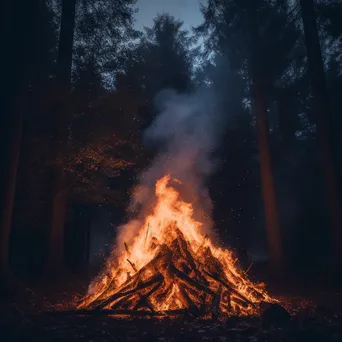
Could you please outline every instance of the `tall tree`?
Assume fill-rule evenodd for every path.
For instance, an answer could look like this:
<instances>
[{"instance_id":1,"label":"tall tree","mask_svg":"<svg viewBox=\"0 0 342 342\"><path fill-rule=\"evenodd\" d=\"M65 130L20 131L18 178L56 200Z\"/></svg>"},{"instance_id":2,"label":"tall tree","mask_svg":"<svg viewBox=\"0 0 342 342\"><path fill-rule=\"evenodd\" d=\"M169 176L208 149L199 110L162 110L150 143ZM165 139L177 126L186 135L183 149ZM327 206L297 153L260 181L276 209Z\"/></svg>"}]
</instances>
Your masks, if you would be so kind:
<instances>
[{"instance_id":1,"label":"tall tree","mask_svg":"<svg viewBox=\"0 0 342 342\"><path fill-rule=\"evenodd\" d=\"M130 0L122 0L118 1L106 0L97 0L93 1L85 0L79 0L76 10L75 37L74 46L74 65L79 63L83 64L92 59L95 68L104 74L109 74L113 75L120 67L121 62L119 57L123 51L129 49L133 43L140 35L138 31L133 28L135 10L132 5L134 1Z\"/></svg>"},{"instance_id":2,"label":"tall tree","mask_svg":"<svg viewBox=\"0 0 342 342\"><path fill-rule=\"evenodd\" d=\"M6 84L9 91L9 96L5 96L4 103L3 113L7 113L1 119L2 123L1 126L3 130L1 135L5 137L3 146L7 148L2 147L1 153L5 168L4 172L5 176L1 182L1 210L0 245L1 252L0 257L0 276L2 281L7 274L9 269L8 260L8 250L11 222L12 210L13 194L15 186L15 178L14 174L16 171L15 164L11 158L11 146L15 145L11 138L10 134L6 134L5 127L7 131L11 131L15 130L14 121L12 117L15 113L14 108L14 99L18 92L16 82L12 79L15 77L18 81L18 76L14 67L14 59L18 59L17 51L13 50L13 39L18 37L14 23L18 22L15 17L14 4L10 1L4 1L4 12L3 31L5 41L4 41L7 51L5 55L5 60L3 73ZM15 75L10 74L9 69L14 70Z\"/></svg>"},{"instance_id":3,"label":"tall tree","mask_svg":"<svg viewBox=\"0 0 342 342\"><path fill-rule=\"evenodd\" d=\"M279 219L276 196L274 176L272 166L269 138L269 130L267 114L267 102L265 94L265 86L264 75L259 70L261 63L259 49L259 28L257 24L257 11L255 6L246 3L247 20L250 39L250 43L253 49L249 59L252 92L252 96L255 108L258 136L258 143L260 158L261 175L264 204L266 228L270 255L271 267L275 270L281 269L283 265L283 258L282 243L280 233Z\"/></svg>"},{"instance_id":4,"label":"tall tree","mask_svg":"<svg viewBox=\"0 0 342 342\"><path fill-rule=\"evenodd\" d=\"M58 50L55 93L57 101L53 104L54 108L51 120L53 122L52 133L52 150L53 158L58 158L61 142L65 139L66 129L66 117L67 113L66 102L66 97L70 90L71 70L75 20L76 0L64 0L62 4L62 10ZM53 169L52 176L54 180L52 195L52 201L51 224L49 238L49 250L47 266L49 271L53 273L62 267L63 259L64 226L66 214L66 199L64 173L62 166L57 163Z\"/></svg>"},{"instance_id":5,"label":"tall tree","mask_svg":"<svg viewBox=\"0 0 342 342\"><path fill-rule=\"evenodd\" d=\"M186 92L192 89L192 64L195 51L190 49L193 39L187 31L183 29L183 23L170 15L164 14L156 16L152 27L146 28L140 44L130 54L130 58L126 61L132 62L131 66L128 65L123 74L132 77L134 72L135 83L135 89L140 88L140 98L146 101L141 111L142 123L142 128L149 124L151 119L155 114L154 99L158 92L164 89L170 88L180 92ZM126 87L123 82L127 81L128 77L121 77L118 86ZM130 82L134 81L130 77Z\"/></svg>"},{"instance_id":6,"label":"tall tree","mask_svg":"<svg viewBox=\"0 0 342 342\"><path fill-rule=\"evenodd\" d=\"M191 84L192 59L191 44L193 40L187 31L183 29L183 23L169 15L158 15L154 20L153 27L145 29L146 33L145 39L149 50L150 56L157 63L150 62L149 66L153 75L161 75L157 78L160 84L156 84L156 90L171 87L181 92L189 91Z\"/></svg>"},{"instance_id":7,"label":"tall tree","mask_svg":"<svg viewBox=\"0 0 342 342\"><path fill-rule=\"evenodd\" d=\"M70 84L71 76L72 56L74 36L75 18L76 4L77 0L65 1L62 2L62 10L60 30L59 43L57 61L56 82L61 84L66 87Z\"/></svg>"},{"instance_id":8,"label":"tall tree","mask_svg":"<svg viewBox=\"0 0 342 342\"><path fill-rule=\"evenodd\" d=\"M4 178L7 190L0 192L5 195L5 200L2 206L3 210L1 218L2 222L1 231L1 271L8 271L8 246L12 221L12 213L20 151L23 125L27 126L28 121L26 117L29 111L33 110L30 104L35 103L44 86L43 84L47 77L48 62L53 35L51 36L50 16L46 4L40 1L33 1L29 4L21 0L6 2L5 45L7 50L4 74L4 81L9 94L5 97L6 106L4 118L9 121L0 125L6 129L4 136L8 136L8 141L3 145L10 148L3 159L5 164L9 166L7 174L8 178Z\"/></svg>"},{"instance_id":9,"label":"tall tree","mask_svg":"<svg viewBox=\"0 0 342 342\"><path fill-rule=\"evenodd\" d=\"M70 100L70 85L72 64L76 65L76 77L73 91L75 95L75 89L81 90L82 96L88 96L84 100L85 106L89 106L101 90L101 75L105 70L108 55L115 56L123 40L133 36L135 32L132 28L133 16L131 1L120 1L98 0L94 1L80 0L63 1L62 8L60 34L57 63L56 86L56 103L54 103L54 123L52 128L54 139L52 148L55 165L53 175L55 181L54 190L52 196L53 200L48 269L54 270L62 267L63 259L63 238L67 199L67 194L70 187L65 184L64 167L61 161L66 159L62 156L65 145L73 143L70 135L73 118ZM86 72L90 77L89 82L96 81L97 85L84 83ZM87 88L93 92L91 98L83 90ZM81 72L83 81L79 82ZM93 93L96 87L97 94Z\"/></svg>"},{"instance_id":10,"label":"tall tree","mask_svg":"<svg viewBox=\"0 0 342 342\"><path fill-rule=\"evenodd\" d=\"M332 122L332 114L330 108L330 103L327 90L326 79L323 62L318 32L316 15L313 0L300 0L304 30L309 70L311 82L314 103L317 119L317 128L319 136L320 144L322 165L323 169L330 214L332 232L335 256L336 262L340 265L342 261L342 227L341 202L337 174L336 157L335 153L336 144Z\"/></svg>"},{"instance_id":11,"label":"tall tree","mask_svg":"<svg viewBox=\"0 0 342 342\"><path fill-rule=\"evenodd\" d=\"M197 28L197 32L205 36L205 44L208 55L213 52L222 55L230 61L230 66L238 72L245 85L245 92L240 93L240 102L244 101L248 107L250 99L254 104L258 137L259 155L264 203L265 216L271 263L276 267L282 262L283 255L275 194L274 177L271 164L271 153L269 143L270 130L268 124L270 104L275 97L277 84L280 78L291 68L292 62L288 56L296 42L298 35L295 25L287 23L288 6L286 1L275 2L263 1L244 2L233 0L228 1L208 1L208 5L201 7L205 22ZM283 43L279 44L281 38ZM286 30L284 35L284 25Z\"/></svg>"}]
</instances>

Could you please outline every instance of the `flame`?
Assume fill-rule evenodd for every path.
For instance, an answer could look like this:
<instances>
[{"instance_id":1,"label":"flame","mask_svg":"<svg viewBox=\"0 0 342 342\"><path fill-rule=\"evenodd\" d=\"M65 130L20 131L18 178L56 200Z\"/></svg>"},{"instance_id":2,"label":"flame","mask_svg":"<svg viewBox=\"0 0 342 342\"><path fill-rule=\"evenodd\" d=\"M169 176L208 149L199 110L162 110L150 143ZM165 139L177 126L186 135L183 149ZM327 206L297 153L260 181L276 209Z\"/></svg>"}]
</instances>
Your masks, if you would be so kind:
<instances>
[{"instance_id":1,"label":"flame","mask_svg":"<svg viewBox=\"0 0 342 342\"><path fill-rule=\"evenodd\" d=\"M88 295L77 308L90 308L101 302L103 308L118 307L124 297L124 303L130 307L139 307L139 299L145 298L145 305L150 306L151 310L159 311L174 310L204 304L207 308L213 306L215 294L220 294L219 307L221 312L228 314L251 314L255 312L255 304L273 300L266 292L263 284L254 284L248 278L245 272L239 270L230 250L216 247L210 238L204 234L202 223L195 220L193 216L193 206L180 198L180 194L170 183L182 184L178 179L171 179L171 175L167 175L156 182L155 193L157 201L151 214L146 217L142 226L133 240L124 244L125 248L113 263L109 263L106 272L95 279L89 288ZM149 280L152 285L142 289L139 284L147 284ZM163 280L152 282L157 275L161 276ZM176 281L175 271L181 281ZM124 296L114 295L124 293ZM224 290L221 295L222 286Z\"/></svg>"}]
</instances>

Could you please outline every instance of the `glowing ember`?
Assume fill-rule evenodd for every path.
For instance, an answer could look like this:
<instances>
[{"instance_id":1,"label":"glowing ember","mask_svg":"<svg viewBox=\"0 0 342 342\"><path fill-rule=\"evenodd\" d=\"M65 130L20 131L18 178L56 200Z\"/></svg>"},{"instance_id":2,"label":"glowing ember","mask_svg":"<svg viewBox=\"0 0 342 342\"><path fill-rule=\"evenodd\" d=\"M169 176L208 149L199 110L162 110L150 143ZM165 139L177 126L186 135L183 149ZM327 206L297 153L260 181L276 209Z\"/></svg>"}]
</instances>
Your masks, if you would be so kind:
<instances>
[{"instance_id":1,"label":"glowing ember","mask_svg":"<svg viewBox=\"0 0 342 342\"><path fill-rule=\"evenodd\" d=\"M253 283L247 278L246 274L238 269L230 251L215 246L208 236L203 233L202 224L194 219L192 205L181 200L178 191L169 184L172 176L168 175L157 181L155 194L158 199L151 215L147 216L136 237L129 243L125 243L125 248L121 255L109 266L105 273L94 280L90 287L88 295L77 308L96 309L110 309L119 312L138 312L143 309L155 314L171 313L182 310L194 316L206 316L210 315L214 317L236 314L244 315L257 313L258 305L264 301L273 301L264 290L263 284L258 285Z\"/></svg>"}]
</instances>

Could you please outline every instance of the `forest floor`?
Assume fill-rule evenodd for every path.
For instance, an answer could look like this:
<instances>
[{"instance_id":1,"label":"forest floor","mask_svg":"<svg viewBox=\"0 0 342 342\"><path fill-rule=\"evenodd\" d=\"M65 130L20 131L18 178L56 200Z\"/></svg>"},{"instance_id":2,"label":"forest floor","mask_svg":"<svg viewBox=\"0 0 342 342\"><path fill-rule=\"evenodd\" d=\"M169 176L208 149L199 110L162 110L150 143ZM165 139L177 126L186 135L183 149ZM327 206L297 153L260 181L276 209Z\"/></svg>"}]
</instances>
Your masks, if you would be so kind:
<instances>
[{"instance_id":1,"label":"forest floor","mask_svg":"<svg viewBox=\"0 0 342 342\"><path fill-rule=\"evenodd\" d=\"M189 317L180 317L173 319L166 318L162 319L151 318L121 319L108 316L93 316L57 315L46 312L51 310L71 308L74 297L85 292L89 279L80 276L63 276L63 281L48 281L17 285L12 292L1 298L0 306L0 341L7 342L18 341L22 342L31 341L91 341L95 342L124 341L200 341L204 340L213 341L287 341L291 342L342 341L342 295L337 287L319 285L315 286L311 281L304 283L285 281L280 284L269 284L269 292L278 299L291 315L291 321L271 323L260 317L239 318L233 317L225 321L196 320Z\"/></svg>"}]
</instances>

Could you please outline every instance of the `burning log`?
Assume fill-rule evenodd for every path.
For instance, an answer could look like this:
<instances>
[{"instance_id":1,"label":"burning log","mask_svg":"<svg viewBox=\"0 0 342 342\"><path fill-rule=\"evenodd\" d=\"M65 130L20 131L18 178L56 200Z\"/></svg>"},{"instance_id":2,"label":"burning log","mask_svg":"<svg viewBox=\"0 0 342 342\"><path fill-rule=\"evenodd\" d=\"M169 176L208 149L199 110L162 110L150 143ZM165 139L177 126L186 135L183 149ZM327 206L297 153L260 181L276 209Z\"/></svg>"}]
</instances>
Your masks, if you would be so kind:
<instances>
[{"instance_id":1,"label":"burning log","mask_svg":"<svg viewBox=\"0 0 342 342\"><path fill-rule=\"evenodd\" d=\"M117 299L138 291L148 287L154 284L163 280L163 276L160 274L156 274L148 281L144 283L142 283L133 289L125 292L122 292L116 293L97 306L96 305L96 309L101 309L107 306L112 302Z\"/></svg>"},{"instance_id":2,"label":"burning log","mask_svg":"<svg viewBox=\"0 0 342 342\"><path fill-rule=\"evenodd\" d=\"M155 312L155 311L152 304L151 303L148 298L144 298L141 294L138 293L138 294L140 298L141 302L138 307L141 306L145 306L150 309L151 312ZM137 307L135 306L133 310L137 310L139 308L135 309Z\"/></svg>"},{"instance_id":3,"label":"burning log","mask_svg":"<svg viewBox=\"0 0 342 342\"><path fill-rule=\"evenodd\" d=\"M140 298L139 300L133 309L133 310L137 310L140 306L146 306L153 312L155 311L152 305L148 299L149 296L157 290L159 289L162 283L163 282L159 282L158 284L154 286L151 290L144 295L141 295L139 292L138 294Z\"/></svg>"},{"instance_id":4,"label":"burning log","mask_svg":"<svg viewBox=\"0 0 342 342\"><path fill-rule=\"evenodd\" d=\"M155 258L154 258L142 268L140 269L138 273L142 273L149 269L160 268L164 268L162 264L166 264L171 260L172 254L172 253L168 246L164 245L161 245L158 253Z\"/></svg>"},{"instance_id":5,"label":"burning log","mask_svg":"<svg viewBox=\"0 0 342 342\"><path fill-rule=\"evenodd\" d=\"M135 294L131 295L124 296L124 297L119 299L116 303L111 306L111 310L116 310L125 303L130 302L135 296Z\"/></svg>"},{"instance_id":6,"label":"burning log","mask_svg":"<svg viewBox=\"0 0 342 342\"><path fill-rule=\"evenodd\" d=\"M111 286L113 283L113 279L106 288L101 294L97 296L96 301L97 302L103 302L107 298L119 292L126 291L134 286L135 286L135 278L131 277L129 277L119 288L115 289L114 290ZM85 307L85 301L76 308L81 309ZM89 308L93 308L93 303L91 303Z\"/></svg>"},{"instance_id":7,"label":"burning log","mask_svg":"<svg viewBox=\"0 0 342 342\"><path fill-rule=\"evenodd\" d=\"M210 247L201 248L201 250L199 263L202 267L207 268L207 270L212 274L217 274L221 275L225 273L229 274L229 277L234 280L233 281L238 283L244 280L239 276L235 274L228 268L229 269L224 269L224 268L221 262L213 255ZM235 264L237 260L238 259L235 259L233 264Z\"/></svg>"},{"instance_id":8,"label":"burning log","mask_svg":"<svg viewBox=\"0 0 342 342\"><path fill-rule=\"evenodd\" d=\"M211 295L215 294L214 293L211 289L204 285L191 278L183 272L179 270L173 265L171 264L169 268L172 273L181 280L195 287L201 291L203 291Z\"/></svg>"},{"instance_id":9,"label":"burning log","mask_svg":"<svg viewBox=\"0 0 342 342\"><path fill-rule=\"evenodd\" d=\"M187 242L186 241L181 231L177 228L176 232L177 236L177 240L176 240L180 248L181 253L190 267L191 269L196 270L197 268L192 255L189 251Z\"/></svg>"},{"instance_id":10,"label":"burning log","mask_svg":"<svg viewBox=\"0 0 342 342\"><path fill-rule=\"evenodd\" d=\"M234 288L227 283L213 275L208 272L204 270L202 271L209 276L211 278L215 280L220 283L230 291L236 295L238 297L239 297L244 300L248 303L252 305L253 306L255 306L255 304L249 300L249 299L239 292Z\"/></svg>"},{"instance_id":11,"label":"burning log","mask_svg":"<svg viewBox=\"0 0 342 342\"><path fill-rule=\"evenodd\" d=\"M154 298L156 303L161 304L172 294L172 292L174 284L173 282L169 282L168 284L164 281L163 285L160 290L156 293Z\"/></svg>"},{"instance_id":12,"label":"burning log","mask_svg":"<svg viewBox=\"0 0 342 342\"><path fill-rule=\"evenodd\" d=\"M237 304L241 307L244 308L248 308L248 303L247 303L239 298L235 296L232 296L231 298L231 302L232 301Z\"/></svg>"},{"instance_id":13,"label":"burning log","mask_svg":"<svg viewBox=\"0 0 342 342\"><path fill-rule=\"evenodd\" d=\"M221 299L222 285L221 284L218 290L213 297L213 299L211 309L212 319L217 321L219 314L220 303Z\"/></svg>"},{"instance_id":14,"label":"burning log","mask_svg":"<svg viewBox=\"0 0 342 342\"><path fill-rule=\"evenodd\" d=\"M195 299L196 305L201 303L201 299L205 293L205 292L200 291L195 287L194 287L190 284L183 281L181 281L178 279L176 279L176 283L178 283L182 285L186 290L190 297Z\"/></svg>"},{"instance_id":15,"label":"burning log","mask_svg":"<svg viewBox=\"0 0 342 342\"><path fill-rule=\"evenodd\" d=\"M128 259L127 260L128 262L136 273L137 272L139 271L137 270L135 264L133 263Z\"/></svg>"},{"instance_id":16,"label":"burning log","mask_svg":"<svg viewBox=\"0 0 342 342\"><path fill-rule=\"evenodd\" d=\"M210 273L215 273L222 274L223 272L223 266L219 260L213 256L210 247L206 246L208 247L202 247L200 251L200 256L199 261L202 267L208 269Z\"/></svg>"},{"instance_id":17,"label":"burning log","mask_svg":"<svg viewBox=\"0 0 342 342\"><path fill-rule=\"evenodd\" d=\"M199 311L197 307L193 301L191 299L186 291L182 285L178 285L178 288L180 296L179 298L181 302L186 308L189 311L190 315L197 317L199 315Z\"/></svg>"},{"instance_id":18,"label":"burning log","mask_svg":"<svg viewBox=\"0 0 342 342\"><path fill-rule=\"evenodd\" d=\"M167 313L183 310L193 316L206 315L210 314L213 319L218 319L221 313L228 314L240 314L256 313L255 309L261 301L272 301L265 291L247 279L247 272L239 271L229 252L215 246L207 235L203 237L200 232L201 223L192 219L192 206L180 200L176 190L167 186L170 177L166 177L157 182L156 195L158 199L152 213L144 223L142 229L133 241L128 241L124 243L125 250L112 265L108 264L112 268L109 277L97 278L92 289L92 294L84 299L82 307L90 308L94 311L101 311L110 307L113 314L131 315L144 314L161 316ZM149 308L148 313L144 312L144 307Z\"/></svg>"},{"instance_id":19,"label":"burning log","mask_svg":"<svg viewBox=\"0 0 342 342\"><path fill-rule=\"evenodd\" d=\"M231 312L232 310L231 300L231 296L229 291L226 291L223 296L222 301L225 306L226 304L226 308L228 312Z\"/></svg>"}]
</instances>

